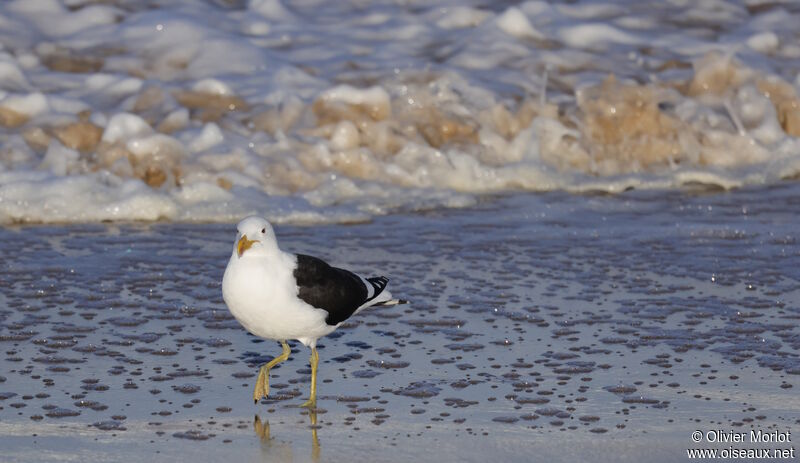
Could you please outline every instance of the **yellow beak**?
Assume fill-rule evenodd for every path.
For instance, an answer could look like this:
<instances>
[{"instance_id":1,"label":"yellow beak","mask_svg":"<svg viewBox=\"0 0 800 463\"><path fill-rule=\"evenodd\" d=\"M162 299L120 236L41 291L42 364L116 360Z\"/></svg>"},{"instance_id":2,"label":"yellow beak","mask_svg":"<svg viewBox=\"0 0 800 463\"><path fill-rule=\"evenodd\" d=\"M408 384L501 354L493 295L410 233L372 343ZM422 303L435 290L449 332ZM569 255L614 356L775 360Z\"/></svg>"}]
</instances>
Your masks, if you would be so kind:
<instances>
[{"instance_id":1,"label":"yellow beak","mask_svg":"<svg viewBox=\"0 0 800 463\"><path fill-rule=\"evenodd\" d=\"M249 240L245 234L239 240L237 244L237 252L239 257L257 241L253 240Z\"/></svg>"}]
</instances>

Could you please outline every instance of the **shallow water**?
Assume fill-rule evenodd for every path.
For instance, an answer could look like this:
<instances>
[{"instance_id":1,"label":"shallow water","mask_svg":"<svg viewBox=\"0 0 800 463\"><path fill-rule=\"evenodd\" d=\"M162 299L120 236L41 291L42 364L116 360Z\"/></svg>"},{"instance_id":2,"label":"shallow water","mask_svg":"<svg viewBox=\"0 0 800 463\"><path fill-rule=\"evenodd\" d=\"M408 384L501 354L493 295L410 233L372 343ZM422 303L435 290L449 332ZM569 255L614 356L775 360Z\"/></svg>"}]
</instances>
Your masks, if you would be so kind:
<instances>
[{"instance_id":1,"label":"shallow water","mask_svg":"<svg viewBox=\"0 0 800 463\"><path fill-rule=\"evenodd\" d=\"M258 365L279 353L279 345L250 337L229 315L220 296L220 283L233 238L233 225L132 224L21 227L0 229L0 345L0 443L4 461L238 460L249 461L408 461L413 459L451 461L529 461L535 457L548 461L685 461L693 430L775 431L800 433L800 327L800 285L798 227L800 187L795 182L723 193L697 194L633 191L617 195L528 194L488 197L469 208L387 216L366 224L275 228L282 248L317 255L354 270L387 275L394 295L412 300L410 305L364 311L320 343L319 410L313 417L298 407L309 391L308 350L294 342L291 359L272 371L272 397L253 406L252 387Z\"/></svg>"},{"instance_id":2,"label":"shallow water","mask_svg":"<svg viewBox=\"0 0 800 463\"><path fill-rule=\"evenodd\" d=\"M698 184L723 189L780 182L800 177L800 47L796 32L800 9L793 1L636 1L518 2L454 1L182 0L159 1L20 0L0 2L0 223L80 223L112 220L230 222L255 211L283 224L365 221L391 212L474 205L482 194L532 191L619 192L628 189L675 189Z\"/></svg>"}]
</instances>

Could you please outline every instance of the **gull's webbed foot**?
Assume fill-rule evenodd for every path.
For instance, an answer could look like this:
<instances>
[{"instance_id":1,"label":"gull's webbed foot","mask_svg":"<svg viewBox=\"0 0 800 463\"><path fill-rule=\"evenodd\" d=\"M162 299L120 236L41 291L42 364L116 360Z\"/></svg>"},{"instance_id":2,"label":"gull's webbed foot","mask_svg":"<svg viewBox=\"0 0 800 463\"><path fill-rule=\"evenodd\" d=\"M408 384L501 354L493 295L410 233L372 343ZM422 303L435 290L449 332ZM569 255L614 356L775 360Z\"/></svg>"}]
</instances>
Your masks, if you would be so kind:
<instances>
[{"instance_id":1,"label":"gull's webbed foot","mask_svg":"<svg viewBox=\"0 0 800 463\"><path fill-rule=\"evenodd\" d=\"M269 393L269 372L274 366L288 359L290 352L290 348L286 341L281 341L282 349L282 353L260 368L259 373L257 377L253 395L254 403L258 403L261 398L266 398Z\"/></svg>"},{"instance_id":2,"label":"gull's webbed foot","mask_svg":"<svg viewBox=\"0 0 800 463\"><path fill-rule=\"evenodd\" d=\"M268 396L269 392L269 371L265 365L260 368L258 376L256 382L253 395L254 403L257 403L260 399Z\"/></svg>"},{"instance_id":3,"label":"gull's webbed foot","mask_svg":"<svg viewBox=\"0 0 800 463\"><path fill-rule=\"evenodd\" d=\"M316 408L316 397L311 397L313 398L310 398L300 406L300 407L312 409Z\"/></svg>"}]
</instances>

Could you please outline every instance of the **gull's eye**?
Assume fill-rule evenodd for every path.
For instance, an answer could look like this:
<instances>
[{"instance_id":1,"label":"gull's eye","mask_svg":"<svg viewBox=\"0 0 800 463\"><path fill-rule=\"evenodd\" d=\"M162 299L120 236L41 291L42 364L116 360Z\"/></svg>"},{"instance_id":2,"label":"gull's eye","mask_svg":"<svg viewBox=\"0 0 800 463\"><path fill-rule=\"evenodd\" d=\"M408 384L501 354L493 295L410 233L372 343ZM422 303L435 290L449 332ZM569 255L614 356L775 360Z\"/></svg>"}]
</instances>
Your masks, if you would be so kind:
<instances>
[{"instance_id":1,"label":"gull's eye","mask_svg":"<svg viewBox=\"0 0 800 463\"><path fill-rule=\"evenodd\" d=\"M265 234L266 230L266 228L262 228L261 233L264 234Z\"/></svg>"}]
</instances>

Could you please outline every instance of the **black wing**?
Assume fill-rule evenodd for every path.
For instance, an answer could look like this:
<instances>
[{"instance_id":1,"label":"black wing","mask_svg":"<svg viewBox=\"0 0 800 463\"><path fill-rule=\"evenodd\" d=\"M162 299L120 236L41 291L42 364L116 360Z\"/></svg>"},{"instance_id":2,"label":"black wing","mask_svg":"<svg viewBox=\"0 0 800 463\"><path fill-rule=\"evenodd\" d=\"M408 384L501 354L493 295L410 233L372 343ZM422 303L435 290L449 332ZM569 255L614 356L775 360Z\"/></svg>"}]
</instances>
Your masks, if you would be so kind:
<instances>
[{"instance_id":1,"label":"black wing","mask_svg":"<svg viewBox=\"0 0 800 463\"><path fill-rule=\"evenodd\" d=\"M299 298L310 305L327 311L326 324L335 325L347 319L362 305L375 297L383 291L388 281L385 277L379 277L366 279L374 288L373 296L369 297L369 291L360 277L349 271L331 266L322 260L312 256L297 254L297 267L294 271L294 276L299 289Z\"/></svg>"}]
</instances>

